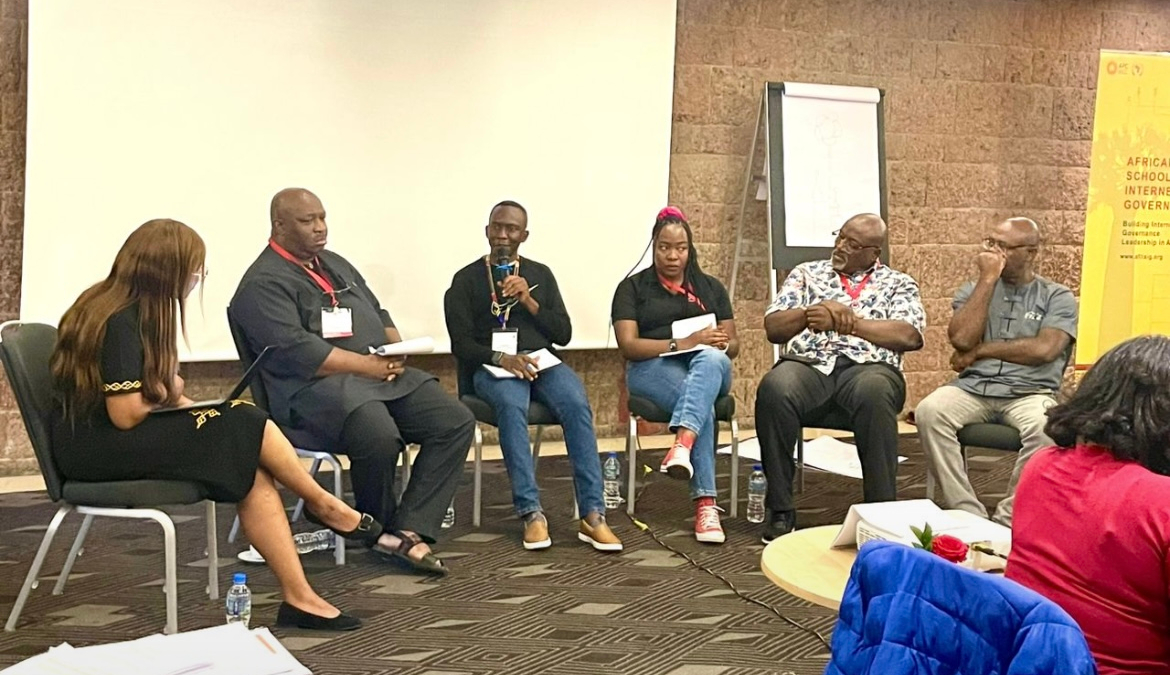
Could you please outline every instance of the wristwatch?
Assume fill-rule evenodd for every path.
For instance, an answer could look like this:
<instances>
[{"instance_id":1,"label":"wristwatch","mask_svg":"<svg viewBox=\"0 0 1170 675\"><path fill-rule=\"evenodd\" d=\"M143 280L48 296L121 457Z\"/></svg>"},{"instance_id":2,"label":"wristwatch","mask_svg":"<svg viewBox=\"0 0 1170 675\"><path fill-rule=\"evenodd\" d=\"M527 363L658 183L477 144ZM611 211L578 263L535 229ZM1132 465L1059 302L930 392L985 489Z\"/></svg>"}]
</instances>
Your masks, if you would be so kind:
<instances>
[{"instance_id":1,"label":"wristwatch","mask_svg":"<svg viewBox=\"0 0 1170 675\"><path fill-rule=\"evenodd\" d=\"M494 351L491 356L491 363L495 366L499 366L505 354L500 351Z\"/></svg>"},{"instance_id":2,"label":"wristwatch","mask_svg":"<svg viewBox=\"0 0 1170 675\"><path fill-rule=\"evenodd\" d=\"M674 352L678 350L678 342L674 339L669 340L669 351Z\"/></svg>"}]
</instances>

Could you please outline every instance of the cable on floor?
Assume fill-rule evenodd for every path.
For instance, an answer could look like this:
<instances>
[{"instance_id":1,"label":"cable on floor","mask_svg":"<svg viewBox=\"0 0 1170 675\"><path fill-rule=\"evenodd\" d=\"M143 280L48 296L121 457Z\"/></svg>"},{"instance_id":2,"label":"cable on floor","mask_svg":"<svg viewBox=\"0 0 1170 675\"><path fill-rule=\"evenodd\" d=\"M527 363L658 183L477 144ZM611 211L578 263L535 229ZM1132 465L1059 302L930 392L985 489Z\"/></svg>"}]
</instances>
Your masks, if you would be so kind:
<instances>
[{"instance_id":1,"label":"cable on floor","mask_svg":"<svg viewBox=\"0 0 1170 675\"><path fill-rule=\"evenodd\" d=\"M624 508L622 511L635 527L647 534L662 547L685 560L692 566L719 580L731 590L736 596L745 601L770 611L783 621L793 627L816 638L826 649L831 650L830 644L821 633L786 616L776 607L751 597L742 592L733 582L721 574L702 564L688 554L673 547L658 536L648 524L631 515ZM636 491L636 503L642 502L645 491L652 483L651 477L655 476L655 471L651 467L643 465L643 482L641 488Z\"/></svg>"}]
</instances>

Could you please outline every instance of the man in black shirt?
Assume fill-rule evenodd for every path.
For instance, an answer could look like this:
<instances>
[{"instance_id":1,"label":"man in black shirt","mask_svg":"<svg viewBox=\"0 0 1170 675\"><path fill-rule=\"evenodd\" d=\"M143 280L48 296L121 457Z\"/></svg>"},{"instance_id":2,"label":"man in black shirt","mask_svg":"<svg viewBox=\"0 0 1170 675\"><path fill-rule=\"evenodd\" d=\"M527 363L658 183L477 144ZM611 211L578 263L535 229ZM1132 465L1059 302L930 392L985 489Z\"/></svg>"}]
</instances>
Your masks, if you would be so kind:
<instances>
[{"instance_id":1,"label":"man in black shirt","mask_svg":"<svg viewBox=\"0 0 1170 675\"><path fill-rule=\"evenodd\" d=\"M527 212L520 204L505 200L492 209L484 232L494 254L478 258L456 273L445 296L445 315L454 353L459 363L461 393L472 393L488 402L496 414L504 459L512 485L514 507L525 523L523 545L530 550L551 547L547 521L542 511L529 444L527 414L531 397L548 407L561 423L573 471L577 502L582 516L577 537L601 551L621 551L622 544L605 523L601 471L591 409L581 380L564 362L539 371L539 350L554 353L554 344L565 345L571 338L572 326L553 274L547 266L518 256L519 245L528 239Z\"/></svg>"},{"instance_id":2,"label":"man in black shirt","mask_svg":"<svg viewBox=\"0 0 1170 675\"><path fill-rule=\"evenodd\" d=\"M271 204L271 240L244 276L229 307L229 319L253 354L272 344L274 352L260 372L269 398L269 413L296 446L345 454L351 459L351 477L358 510L375 515L388 529L379 546L419 570L445 574L445 568L429 550L458 484L474 432L475 418L428 373L406 366L404 357L384 357L369 353L369 348L402 340L397 328L356 269L345 258L325 249L327 233L324 207L312 192L294 187L277 193ZM395 502L392 488L397 458L408 442L422 445L400 503Z\"/></svg>"}]
</instances>

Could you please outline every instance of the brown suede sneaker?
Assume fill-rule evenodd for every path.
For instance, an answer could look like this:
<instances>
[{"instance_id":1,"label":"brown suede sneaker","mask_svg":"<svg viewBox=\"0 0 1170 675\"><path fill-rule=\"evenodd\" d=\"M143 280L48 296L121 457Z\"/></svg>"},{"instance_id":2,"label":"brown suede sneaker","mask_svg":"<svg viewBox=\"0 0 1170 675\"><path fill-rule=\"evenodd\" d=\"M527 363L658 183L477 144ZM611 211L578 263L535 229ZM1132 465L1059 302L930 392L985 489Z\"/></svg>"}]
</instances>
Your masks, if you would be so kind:
<instances>
[{"instance_id":1,"label":"brown suede sneaker","mask_svg":"<svg viewBox=\"0 0 1170 675\"><path fill-rule=\"evenodd\" d=\"M524 526L523 545L526 550L537 550L546 549L550 547L552 543L549 533L547 521L543 513L538 511L528 514L524 517Z\"/></svg>"},{"instance_id":2,"label":"brown suede sneaker","mask_svg":"<svg viewBox=\"0 0 1170 675\"><path fill-rule=\"evenodd\" d=\"M585 518L580 521L578 537L581 541L588 543L596 550L606 552L618 552L623 550L623 545L621 541L611 530L602 516L593 526Z\"/></svg>"}]
</instances>

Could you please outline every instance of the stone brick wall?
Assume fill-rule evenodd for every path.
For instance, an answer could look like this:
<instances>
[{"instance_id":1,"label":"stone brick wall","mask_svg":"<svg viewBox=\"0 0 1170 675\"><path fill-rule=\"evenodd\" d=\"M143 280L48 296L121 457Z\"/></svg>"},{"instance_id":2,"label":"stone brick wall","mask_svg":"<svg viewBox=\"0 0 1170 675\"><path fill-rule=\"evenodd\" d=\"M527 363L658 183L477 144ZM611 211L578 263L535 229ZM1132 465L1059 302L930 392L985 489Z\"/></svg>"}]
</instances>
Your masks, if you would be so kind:
<instances>
[{"instance_id":1,"label":"stone brick wall","mask_svg":"<svg viewBox=\"0 0 1170 675\"><path fill-rule=\"evenodd\" d=\"M886 130L892 263L920 280L930 323L926 348L906 360L911 405L950 377L945 333L951 293L969 275L979 233L997 218L1019 214L1034 217L1046 231L1041 273L1078 288L1098 48L1162 51L1170 47L1170 5L1160 0L678 0L679 13L669 198L691 215L704 267L725 279L729 277L738 205L756 106L764 82L786 80L881 87L886 93ZM0 0L0 319L15 317L18 311L21 256L28 0ZM735 310L744 347L736 366L735 392L745 425L750 427L755 385L770 365L771 351L764 338L761 317L767 302L767 269L752 265L743 270ZM620 434L621 363L614 352L569 352L567 360L585 378L603 435ZM6 383L0 384L0 474L34 470L24 432ZM194 395L216 391L236 375L235 364L195 364L186 373ZM756 252L766 248L762 204L753 203L748 213L747 232ZM453 388L454 372L447 356L416 359Z\"/></svg>"}]
</instances>

